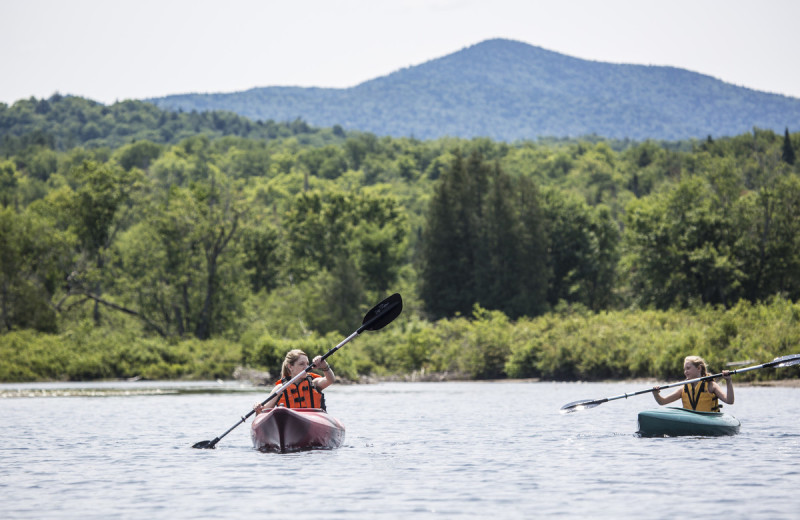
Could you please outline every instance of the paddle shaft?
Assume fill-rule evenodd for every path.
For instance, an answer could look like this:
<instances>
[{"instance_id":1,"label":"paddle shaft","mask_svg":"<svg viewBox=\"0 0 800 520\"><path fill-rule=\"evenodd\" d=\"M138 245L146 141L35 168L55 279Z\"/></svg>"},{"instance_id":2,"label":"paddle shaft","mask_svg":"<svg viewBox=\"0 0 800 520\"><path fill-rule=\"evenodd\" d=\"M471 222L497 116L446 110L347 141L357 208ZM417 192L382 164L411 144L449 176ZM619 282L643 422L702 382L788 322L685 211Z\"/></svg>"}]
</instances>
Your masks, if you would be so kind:
<instances>
[{"instance_id":1,"label":"paddle shaft","mask_svg":"<svg viewBox=\"0 0 800 520\"><path fill-rule=\"evenodd\" d=\"M599 404L619 399L631 397L647 393L651 393L660 390L688 384L692 384L700 381L712 379L722 376L722 373L717 374L671 384L657 387L619 395L598 400L586 402L585 405L592 404ZM750 367L747 369L743 369L739 371L731 371L730 375L743 371L752 369L755 367Z\"/></svg>"}]
</instances>

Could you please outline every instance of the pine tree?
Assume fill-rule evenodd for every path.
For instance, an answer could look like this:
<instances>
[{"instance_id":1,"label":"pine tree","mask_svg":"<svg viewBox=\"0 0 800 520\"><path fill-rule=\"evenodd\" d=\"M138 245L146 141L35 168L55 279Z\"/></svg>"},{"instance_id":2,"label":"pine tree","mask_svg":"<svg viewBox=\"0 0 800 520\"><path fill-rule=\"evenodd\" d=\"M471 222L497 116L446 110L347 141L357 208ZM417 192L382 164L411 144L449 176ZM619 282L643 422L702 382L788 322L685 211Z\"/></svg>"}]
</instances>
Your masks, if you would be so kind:
<instances>
[{"instance_id":1,"label":"pine tree","mask_svg":"<svg viewBox=\"0 0 800 520\"><path fill-rule=\"evenodd\" d=\"M478 225L481 207L479 202L481 195L477 188L485 183L478 177L482 171L469 172L462 155L457 151L448 171L443 175L430 203L425 230L422 237L423 265L421 269L421 296L432 320L457 314L468 315L475 301L475 265Z\"/></svg>"},{"instance_id":2,"label":"pine tree","mask_svg":"<svg viewBox=\"0 0 800 520\"><path fill-rule=\"evenodd\" d=\"M484 308L505 310L506 304L512 299L518 274L515 269L518 252L518 237L520 230L513 206L509 203L513 200L513 190L509 176L504 174L497 165L491 173L488 189L482 202L484 209L478 251L476 278L476 298Z\"/></svg>"},{"instance_id":3,"label":"pine tree","mask_svg":"<svg viewBox=\"0 0 800 520\"><path fill-rule=\"evenodd\" d=\"M783 161L790 165L794 165L795 159L795 152L793 148L788 130L788 126L785 131L782 156Z\"/></svg>"},{"instance_id":4,"label":"pine tree","mask_svg":"<svg viewBox=\"0 0 800 520\"><path fill-rule=\"evenodd\" d=\"M479 248L481 261L476 277L478 281L478 300L483 308L500 310L513 319L524 315L536 316L546 309L546 293L549 274L547 266L547 246L540 203L535 185L526 177L512 178L495 165L484 203L484 213L482 238Z\"/></svg>"},{"instance_id":5,"label":"pine tree","mask_svg":"<svg viewBox=\"0 0 800 520\"><path fill-rule=\"evenodd\" d=\"M514 200L519 218L519 250L517 272L517 293L510 304L509 315L514 316L520 315L535 316L547 311L547 293L549 281L551 277L551 262L548 250L550 245L546 230L545 217L540 193L531 179L527 177L516 179Z\"/></svg>"},{"instance_id":6,"label":"pine tree","mask_svg":"<svg viewBox=\"0 0 800 520\"><path fill-rule=\"evenodd\" d=\"M514 179L503 172L497 164L493 167L486 164L479 153L474 153L465 161L461 155L456 155L449 170L442 176L430 204L422 243L421 296L432 319L451 317L458 313L469 317L476 303L487 309L498 310L513 318L539 314L545 309L548 273L546 236L537 191L529 179Z\"/></svg>"}]
</instances>

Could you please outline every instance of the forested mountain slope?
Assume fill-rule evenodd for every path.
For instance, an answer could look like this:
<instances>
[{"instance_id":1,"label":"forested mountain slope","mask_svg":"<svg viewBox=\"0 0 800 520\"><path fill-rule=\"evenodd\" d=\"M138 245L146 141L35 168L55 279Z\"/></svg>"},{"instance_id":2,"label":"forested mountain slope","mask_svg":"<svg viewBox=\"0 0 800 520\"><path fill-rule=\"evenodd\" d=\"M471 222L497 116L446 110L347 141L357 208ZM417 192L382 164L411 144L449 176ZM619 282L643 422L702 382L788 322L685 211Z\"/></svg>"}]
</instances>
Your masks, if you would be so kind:
<instances>
[{"instance_id":1,"label":"forested mountain slope","mask_svg":"<svg viewBox=\"0 0 800 520\"><path fill-rule=\"evenodd\" d=\"M616 64L582 60L516 41L497 39L485 41L452 54L344 89L285 87L267 87L232 93L175 95L147 100L165 109L189 111L226 110L257 120L292 121L299 118L315 126L330 127L338 124L347 129L397 137L406 136L427 139L449 136L468 138L483 137L504 141L550 137L577 137L595 134L606 138L672 140L739 135L756 127L781 132L800 123L800 99L760 92L728 84L706 75L672 67Z\"/></svg>"}]
</instances>

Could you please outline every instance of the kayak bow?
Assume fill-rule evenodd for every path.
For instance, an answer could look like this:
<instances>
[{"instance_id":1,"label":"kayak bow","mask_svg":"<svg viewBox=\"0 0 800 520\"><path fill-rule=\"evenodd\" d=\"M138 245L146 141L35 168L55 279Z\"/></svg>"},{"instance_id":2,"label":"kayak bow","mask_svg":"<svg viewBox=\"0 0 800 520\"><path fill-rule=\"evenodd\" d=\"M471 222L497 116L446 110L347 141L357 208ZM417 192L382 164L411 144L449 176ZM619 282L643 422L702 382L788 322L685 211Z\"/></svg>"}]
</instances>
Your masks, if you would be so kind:
<instances>
[{"instance_id":1,"label":"kayak bow","mask_svg":"<svg viewBox=\"0 0 800 520\"><path fill-rule=\"evenodd\" d=\"M342 423L321 409L302 408L294 409L282 407L276 407L264 413L257 415L251 426L251 436L254 447L260 451L269 452L285 453L316 449L333 449L341 446L345 436L345 429Z\"/></svg>"}]
</instances>

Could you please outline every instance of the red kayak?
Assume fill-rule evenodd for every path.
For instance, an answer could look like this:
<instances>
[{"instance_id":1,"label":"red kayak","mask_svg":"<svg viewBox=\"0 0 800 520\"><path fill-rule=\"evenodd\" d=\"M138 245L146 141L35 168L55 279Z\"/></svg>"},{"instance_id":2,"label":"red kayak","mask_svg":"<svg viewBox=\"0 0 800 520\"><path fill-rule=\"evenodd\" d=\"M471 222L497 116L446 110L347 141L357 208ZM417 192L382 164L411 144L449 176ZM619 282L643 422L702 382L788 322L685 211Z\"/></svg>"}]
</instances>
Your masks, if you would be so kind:
<instances>
[{"instance_id":1,"label":"red kayak","mask_svg":"<svg viewBox=\"0 0 800 520\"><path fill-rule=\"evenodd\" d=\"M341 446L345 436L345 429L342 423L321 409L277 407L256 416L251 426L251 436L254 447L260 451L284 453L315 449L333 449Z\"/></svg>"}]
</instances>

